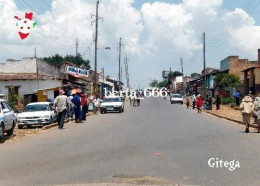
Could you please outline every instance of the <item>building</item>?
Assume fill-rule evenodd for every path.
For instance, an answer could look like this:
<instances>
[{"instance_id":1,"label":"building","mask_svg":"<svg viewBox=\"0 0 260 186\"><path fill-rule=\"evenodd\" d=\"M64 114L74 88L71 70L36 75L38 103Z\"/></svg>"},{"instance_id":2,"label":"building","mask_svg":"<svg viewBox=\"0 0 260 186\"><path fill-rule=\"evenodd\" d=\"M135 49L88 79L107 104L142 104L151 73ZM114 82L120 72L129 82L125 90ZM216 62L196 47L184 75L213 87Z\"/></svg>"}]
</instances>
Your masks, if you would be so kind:
<instances>
[{"instance_id":1,"label":"building","mask_svg":"<svg viewBox=\"0 0 260 186\"><path fill-rule=\"evenodd\" d=\"M116 78L109 76L107 76L106 80L111 83L113 83L114 90L117 91L122 91L123 89L123 85L124 85L121 81L120 84L120 89L122 90L119 90L119 82L120 81L116 80Z\"/></svg>"},{"instance_id":2,"label":"building","mask_svg":"<svg viewBox=\"0 0 260 186\"><path fill-rule=\"evenodd\" d=\"M74 88L78 88L84 91L90 91L90 84L89 71L78 67L74 64L69 62L65 62L61 65L53 65L48 63L42 59L38 58L24 58L21 60L9 60L5 63L0 64L0 93L7 95L9 95L12 91L20 97L21 102L25 105L32 102L41 101L53 100L59 93L59 89L63 88L66 92Z\"/></svg>"},{"instance_id":3,"label":"building","mask_svg":"<svg viewBox=\"0 0 260 186\"><path fill-rule=\"evenodd\" d=\"M253 67L248 68L242 71L244 75L244 87L243 85L244 90L244 94L248 94L250 90L253 95L256 95L260 93L260 49L258 49L258 64Z\"/></svg>"},{"instance_id":4,"label":"building","mask_svg":"<svg viewBox=\"0 0 260 186\"><path fill-rule=\"evenodd\" d=\"M25 104L32 102L38 101L37 92L39 90L51 89L54 88L61 87L62 85L61 75L59 66L51 65L47 63L43 60L38 58L24 58L21 60L14 60L10 59L5 63L0 64L0 92L6 95L10 94L11 90L14 90L15 93L20 96L24 103Z\"/></svg>"},{"instance_id":5,"label":"building","mask_svg":"<svg viewBox=\"0 0 260 186\"><path fill-rule=\"evenodd\" d=\"M229 56L220 62L220 71L222 72L226 72L230 74L233 74L239 77L242 82L244 81L244 73L242 71L249 68L254 67L258 64L258 61L248 61L248 59L239 59L239 57L237 56Z\"/></svg>"},{"instance_id":6,"label":"building","mask_svg":"<svg viewBox=\"0 0 260 186\"><path fill-rule=\"evenodd\" d=\"M206 94L210 94L212 96L216 95L215 94L215 77L219 72L219 70L214 68L207 68L205 69L206 79L205 87L206 91ZM194 91L197 95L198 93L204 95L204 69L203 69L200 76L195 79L191 79L191 81L188 81L187 86L187 90L189 93L193 93Z\"/></svg>"},{"instance_id":7,"label":"building","mask_svg":"<svg viewBox=\"0 0 260 186\"><path fill-rule=\"evenodd\" d=\"M101 85L100 89L101 87L100 93L101 91L101 97L103 98L105 95L105 90L108 92L112 92L110 93L114 92L115 89L114 84L114 83L108 81L106 76L105 78L103 75L99 75L99 81Z\"/></svg>"}]
</instances>

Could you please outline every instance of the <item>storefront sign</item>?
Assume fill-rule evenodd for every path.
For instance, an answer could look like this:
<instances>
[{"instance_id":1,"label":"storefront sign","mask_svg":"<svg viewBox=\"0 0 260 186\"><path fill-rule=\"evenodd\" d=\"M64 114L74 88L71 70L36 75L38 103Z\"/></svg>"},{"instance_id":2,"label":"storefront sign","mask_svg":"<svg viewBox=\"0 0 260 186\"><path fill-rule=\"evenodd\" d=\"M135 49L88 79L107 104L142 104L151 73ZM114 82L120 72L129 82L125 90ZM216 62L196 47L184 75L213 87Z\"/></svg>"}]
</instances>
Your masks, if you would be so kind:
<instances>
[{"instance_id":1,"label":"storefront sign","mask_svg":"<svg viewBox=\"0 0 260 186\"><path fill-rule=\"evenodd\" d=\"M77 78L84 78L88 77L88 70L83 69L71 66L67 66L67 74L68 74Z\"/></svg>"}]
</instances>

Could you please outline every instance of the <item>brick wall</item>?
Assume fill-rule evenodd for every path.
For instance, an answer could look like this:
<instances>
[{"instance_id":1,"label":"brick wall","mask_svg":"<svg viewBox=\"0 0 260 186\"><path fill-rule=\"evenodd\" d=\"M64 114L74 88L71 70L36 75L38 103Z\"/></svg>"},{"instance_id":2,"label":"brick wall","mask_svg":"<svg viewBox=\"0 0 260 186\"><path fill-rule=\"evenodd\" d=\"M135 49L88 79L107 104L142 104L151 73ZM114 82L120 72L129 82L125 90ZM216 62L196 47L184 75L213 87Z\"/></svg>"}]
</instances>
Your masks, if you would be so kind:
<instances>
[{"instance_id":1,"label":"brick wall","mask_svg":"<svg viewBox=\"0 0 260 186\"><path fill-rule=\"evenodd\" d=\"M229 61L229 73L232 74L237 75L240 79L242 82L244 79L244 73L242 71L248 68L253 67L257 65L257 61L248 61L248 59L239 59L238 56L231 56Z\"/></svg>"}]
</instances>

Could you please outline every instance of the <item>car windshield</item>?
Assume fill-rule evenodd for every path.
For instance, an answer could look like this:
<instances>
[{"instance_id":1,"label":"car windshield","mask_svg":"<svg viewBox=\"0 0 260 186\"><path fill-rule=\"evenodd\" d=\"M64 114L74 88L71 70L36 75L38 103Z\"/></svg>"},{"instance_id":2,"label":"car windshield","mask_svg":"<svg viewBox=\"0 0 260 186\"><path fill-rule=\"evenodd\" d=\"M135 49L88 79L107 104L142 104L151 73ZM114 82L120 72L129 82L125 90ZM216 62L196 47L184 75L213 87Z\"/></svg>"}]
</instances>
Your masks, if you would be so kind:
<instances>
[{"instance_id":1,"label":"car windshield","mask_svg":"<svg viewBox=\"0 0 260 186\"><path fill-rule=\"evenodd\" d=\"M103 101L105 102L120 102L120 99L118 98L108 98Z\"/></svg>"},{"instance_id":2,"label":"car windshield","mask_svg":"<svg viewBox=\"0 0 260 186\"><path fill-rule=\"evenodd\" d=\"M182 96L180 95L173 95L173 98L182 98Z\"/></svg>"},{"instance_id":3,"label":"car windshield","mask_svg":"<svg viewBox=\"0 0 260 186\"><path fill-rule=\"evenodd\" d=\"M43 111L47 111L48 109L48 105L44 104L39 104L35 105L28 105L24 108L23 112L30 112Z\"/></svg>"}]
</instances>

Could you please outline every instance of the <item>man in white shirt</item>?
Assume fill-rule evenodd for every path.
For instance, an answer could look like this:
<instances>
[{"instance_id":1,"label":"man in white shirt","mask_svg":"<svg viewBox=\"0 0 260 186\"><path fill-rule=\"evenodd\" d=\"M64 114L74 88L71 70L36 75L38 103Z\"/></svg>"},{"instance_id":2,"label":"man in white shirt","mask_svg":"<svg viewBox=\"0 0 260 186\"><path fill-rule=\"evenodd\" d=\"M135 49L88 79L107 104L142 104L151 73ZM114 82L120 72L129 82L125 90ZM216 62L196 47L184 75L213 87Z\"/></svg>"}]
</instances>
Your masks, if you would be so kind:
<instances>
[{"instance_id":1,"label":"man in white shirt","mask_svg":"<svg viewBox=\"0 0 260 186\"><path fill-rule=\"evenodd\" d=\"M65 95L63 94L65 94L64 90L60 89L62 90L59 90L59 96L57 96L54 102L54 106L56 111L57 111L58 116L57 117L59 128L60 129L64 128L63 127L66 114L66 110L68 102L67 96Z\"/></svg>"}]
</instances>

